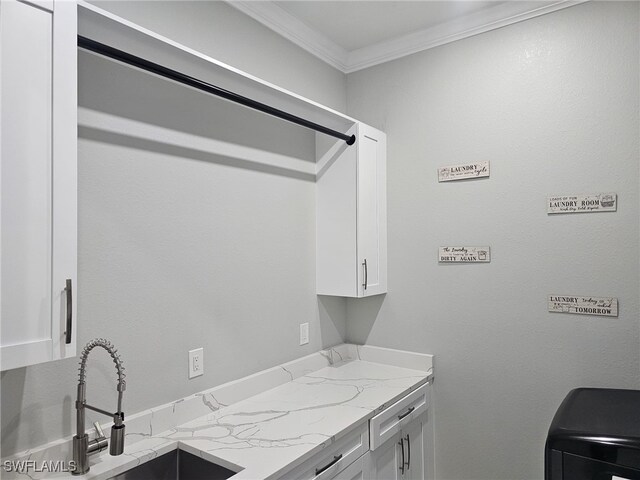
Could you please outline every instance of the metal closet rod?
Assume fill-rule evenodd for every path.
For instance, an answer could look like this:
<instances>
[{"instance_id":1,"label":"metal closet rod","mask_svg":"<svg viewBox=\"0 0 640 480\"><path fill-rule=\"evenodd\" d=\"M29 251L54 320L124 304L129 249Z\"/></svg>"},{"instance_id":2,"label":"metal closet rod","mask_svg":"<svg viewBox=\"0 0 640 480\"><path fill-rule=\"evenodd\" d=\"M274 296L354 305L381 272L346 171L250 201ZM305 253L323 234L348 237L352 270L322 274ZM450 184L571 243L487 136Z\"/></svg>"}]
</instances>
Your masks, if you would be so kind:
<instances>
[{"instance_id":1,"label":"metal closet rod","mask_svg":"<svg viewBox=\"0 0 640 480\"><path fill-rule=\"evenodd\" d=\"M245 106L282 119L343 140L349 145L353 145L355 141L355 135L348 135L329 128L268 105L219 87L131 54L85 37L78 34L78 47L113 59L203 91L226 99Z\"/></svg>"}]
</instances>

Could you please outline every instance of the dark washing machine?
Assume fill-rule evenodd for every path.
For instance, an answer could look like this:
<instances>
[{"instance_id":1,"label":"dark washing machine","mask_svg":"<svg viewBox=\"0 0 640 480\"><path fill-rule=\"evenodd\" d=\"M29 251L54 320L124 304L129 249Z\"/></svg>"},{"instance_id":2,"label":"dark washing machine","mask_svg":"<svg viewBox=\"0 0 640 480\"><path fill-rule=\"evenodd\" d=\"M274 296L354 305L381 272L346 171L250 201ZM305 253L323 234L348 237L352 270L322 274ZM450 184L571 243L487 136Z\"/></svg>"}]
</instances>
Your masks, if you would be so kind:
<instances>
[{"instance_id":1,"label":"dark washing machine","mask_svg":"<svg viewBox=\"0 0 640 480\"><path fill-rule=\"evenodd\" d=\"M548 433L545 450L545 480L606 480L627 479L640 480L640 390L632 390L590 388L579 388L571 391L563 401L554 417Z\"/></svg>"}]
</instances>

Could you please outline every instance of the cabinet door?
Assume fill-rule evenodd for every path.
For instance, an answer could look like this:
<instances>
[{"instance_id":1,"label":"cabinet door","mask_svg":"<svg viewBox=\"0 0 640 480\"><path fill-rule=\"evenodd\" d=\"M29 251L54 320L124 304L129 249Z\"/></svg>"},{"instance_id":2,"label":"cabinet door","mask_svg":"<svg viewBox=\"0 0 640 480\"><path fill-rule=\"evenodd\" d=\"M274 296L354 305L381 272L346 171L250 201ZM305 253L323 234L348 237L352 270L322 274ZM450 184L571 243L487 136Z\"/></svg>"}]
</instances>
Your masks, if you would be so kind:
<instances>
[{"instance_id":1,"label":"cabinet door","mask_svg":"<svg viewBox=\"0 0 640 480\"><path fill-rule=\"evenodd\" d=\"M405 474L404 478L407 480L425 480L425 444L423 431L424 423L422 419L417 419L412 422L403 429L403 440L405 443L406 457L407 455Z\"/></svg>"},{"instance_id":2,"label":"cabinet door","mask_svg":"<svg viewBox=\"0 0 640 480\"><path fill-rule=\"evenodd\" d=\"M75 332L68 344L65 337L67 308L75 312L74 304L67 302L67 278L76 287L76 7L75 2L40 2L38 6L7 0L0 3L0 109L1 115L0 144L0 306L1 370L9 369L75 355Z\"/></svg>"},{"instance_id":3,"label":"cabinet door","mask_svg":"<svg viewBox=\"0 0 640 480\"><path fill-rule=\"evenodd\" d=\"M402 446L400 442L401 436L398 434L388 440L382 445L375 450L370 452L370 480L401 480L403 477L403 469Z\"/></svg>"},{"instance_id":4,"label":"cabinet door","mask_svg":"<svg viewBox=\"0 0 640 480\"><path fill-rule=\"evenodd\" d=\"M404 475L403 480L433 480L435 472L434 465L433 424L430 420L433 410L431 406L430 408L417 418L402 428L401 436L404 443L406 459Z\"/></svg>"},{"instance_id":5,"label":"cabinet door","mask_svg":"<svg viewBox=\"0 0 640 480\"><path fill-rule=\"evenodd\" d=\"M357 246L359 263L358 288L359 296L363 297L387 292L386 198L386 135L379 131L367 125L359 124L358 128L357 201Z\"/></svg>"}]
</instances>

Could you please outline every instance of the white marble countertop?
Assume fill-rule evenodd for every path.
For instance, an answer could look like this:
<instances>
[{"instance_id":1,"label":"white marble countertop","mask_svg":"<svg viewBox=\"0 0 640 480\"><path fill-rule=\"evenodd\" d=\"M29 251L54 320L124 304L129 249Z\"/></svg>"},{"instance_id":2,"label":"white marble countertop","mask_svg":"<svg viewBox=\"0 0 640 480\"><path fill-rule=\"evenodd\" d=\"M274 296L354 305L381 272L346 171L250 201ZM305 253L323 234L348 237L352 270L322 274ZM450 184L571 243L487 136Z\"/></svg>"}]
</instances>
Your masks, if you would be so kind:
<instances>
[{"instance_id":1,"label":"white marble countertop","mask_svg":"<svg viewBox=\"0 0 640 480\"><path fill-rule=\"evenodd\" d=\"M85 478L97 478L99 473L122 471L132 467L127 458L135 461L134 465L171 450L179 443L179 447L238 472L232 479L274 479L311 457L347 431L367 420L386 407L427 381L428 372L356 360L352 360L329 366L237 403L217 410L208 415L134 444L120 457L102 457Z\"/></svg>"},{"instance_id":2,"label":"white marble countertop","mask_svg":"<svg viewBox=\"0 0 640 480\"><path fill-rule=\"evenodd\" d=\"M432 356L375 347L344 344L177 401L130 417L125 423L128 427L124 454L114 457L105 452L89 457L91 469L86 475L72 477L78 479L104 480L177 448L187 451L237 472L232 480L274 480L312 457L318 452L432 378ZM46 461L70 457L70 439L62 439L47 446L17 455L13 459L34 460L41 464ZM69 473L41 473L27 475L31 479L71 478ZM25 478L24 474L4 471L8 479Z\"/></svg>"}]
</instances>

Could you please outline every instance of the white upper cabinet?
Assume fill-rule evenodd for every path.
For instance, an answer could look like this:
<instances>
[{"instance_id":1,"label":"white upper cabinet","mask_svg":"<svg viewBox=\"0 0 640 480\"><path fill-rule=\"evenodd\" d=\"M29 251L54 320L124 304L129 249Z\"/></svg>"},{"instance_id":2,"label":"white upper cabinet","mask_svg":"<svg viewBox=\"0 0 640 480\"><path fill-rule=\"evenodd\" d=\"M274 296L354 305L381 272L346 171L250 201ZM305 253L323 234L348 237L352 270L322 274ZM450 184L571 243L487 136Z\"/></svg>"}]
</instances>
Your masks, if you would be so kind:
<instances>
[{"instance_id":1,"label":"white upper cabinet","mask_svg":"<svg viewBox=\"0 0 640 480\"><path fill-rule=\"evenodd\" d=\"M317 184L317 294L351 297L364 297L387 292L386 182L386 134L362 123L358 122L351 128L350 133L356 135L356 143L350 147L344 142L317 135L316 139L318 167Z\"/></svg>"},{"instance_id":2,"label":"white upper cabinet","mask_svg":"<svg viewBox=\"0 0 640 480\"><path fill-rule=\"evenodd\" d=\"M9 0L0 2L0 107L1 117L0 142L0 368L5 370L76 355L76 326L77 181L76 60L76 3L67 1L57 1L26 3ZM67 332L68 317L73 323L69 338Z\"/></svg>"}]
</instances>

